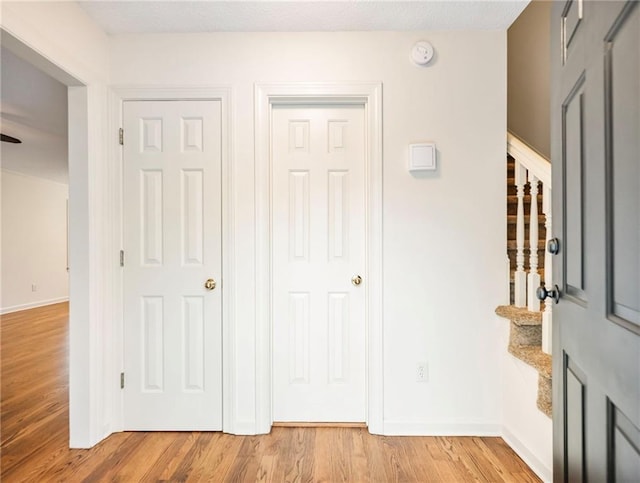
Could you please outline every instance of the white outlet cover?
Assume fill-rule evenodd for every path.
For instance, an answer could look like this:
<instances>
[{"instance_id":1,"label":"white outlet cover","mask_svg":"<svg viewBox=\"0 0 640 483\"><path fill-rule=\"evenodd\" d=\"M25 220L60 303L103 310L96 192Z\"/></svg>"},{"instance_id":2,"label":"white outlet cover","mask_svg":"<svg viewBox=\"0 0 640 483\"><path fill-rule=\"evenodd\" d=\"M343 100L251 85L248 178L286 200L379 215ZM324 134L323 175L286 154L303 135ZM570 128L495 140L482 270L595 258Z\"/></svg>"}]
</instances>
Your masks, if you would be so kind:
<instances>
[{"instance_id":1,"label":"white outlet cover","mask_svg":"<svg viewBox=\"0 0 640 483\"><path fill-rule=\"evenodd\" d=\"M419 362L416 367L416 382L428 382L429 378L428 365L426 362Z\"/></svg>"}]
</instances>

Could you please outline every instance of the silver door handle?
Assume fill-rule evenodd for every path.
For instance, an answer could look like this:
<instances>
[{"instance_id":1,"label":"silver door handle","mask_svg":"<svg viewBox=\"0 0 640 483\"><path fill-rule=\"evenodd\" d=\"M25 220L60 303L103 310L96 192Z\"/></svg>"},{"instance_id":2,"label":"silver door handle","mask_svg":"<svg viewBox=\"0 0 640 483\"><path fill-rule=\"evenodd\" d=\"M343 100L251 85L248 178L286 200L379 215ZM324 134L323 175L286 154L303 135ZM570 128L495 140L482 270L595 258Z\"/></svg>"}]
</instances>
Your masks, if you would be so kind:
<instances>
[{"instance_id":1,"label":"silver door handle","mask_svg":"<svg viewBox=\"0 0 640 483\"><path fill-rule=\"evenodd\" d=\"M558 238L552 238L548 240L547 245L547 250L550 254L555 255L559 253L560 249L560 242Z\"/></svg>"},{"instance_id":2,"label":"silver door handle","mask_svg":"<svg viewBox=\"0 0 640 483\"><path fill-rule=\"evenodd\" d=\"M547 290L543 282L536 291L536 295L539 300L543 301L549 297L553 299L556 305L559 301L560 295L560 291L558 286L554 284L554 288L550 290Z\"/></svg>"}]
</instances>

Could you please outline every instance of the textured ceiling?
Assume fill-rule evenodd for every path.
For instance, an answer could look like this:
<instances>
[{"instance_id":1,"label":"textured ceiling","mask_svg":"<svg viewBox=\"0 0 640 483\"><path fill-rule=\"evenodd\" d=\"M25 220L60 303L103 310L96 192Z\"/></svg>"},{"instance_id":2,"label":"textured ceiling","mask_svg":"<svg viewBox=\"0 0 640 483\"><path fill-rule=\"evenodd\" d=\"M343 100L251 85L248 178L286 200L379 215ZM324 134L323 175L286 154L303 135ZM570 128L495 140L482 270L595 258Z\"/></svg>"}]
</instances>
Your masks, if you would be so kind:
<instances>
[{"instance_id":1,"label":"textured ceiling","mask_svg":"<svg viewBox=\"0 0 640 483\"><path fill-rule=\"evenodd\" d=\"M223 1L216 0L202 1L120 1L107 0L79 2L89 15L109 34L142 33L238 32L335 31L393 31L507 29L526 6L529 0L421 1L371 1L367 0L335 1Z\"/></svg>"},{"instance_id":2,"label":"textured ceiling","mask_svg":"<svg viewBox=\"0 0 640 483\"><path fill-rule=\"evenodd\" d=\"M67 113L67 87L15 55L5 48L1 48L0 116L2 133L21 139L23 144L0 143L1 168L68 184Z\"/></svg>"}]
</instances>

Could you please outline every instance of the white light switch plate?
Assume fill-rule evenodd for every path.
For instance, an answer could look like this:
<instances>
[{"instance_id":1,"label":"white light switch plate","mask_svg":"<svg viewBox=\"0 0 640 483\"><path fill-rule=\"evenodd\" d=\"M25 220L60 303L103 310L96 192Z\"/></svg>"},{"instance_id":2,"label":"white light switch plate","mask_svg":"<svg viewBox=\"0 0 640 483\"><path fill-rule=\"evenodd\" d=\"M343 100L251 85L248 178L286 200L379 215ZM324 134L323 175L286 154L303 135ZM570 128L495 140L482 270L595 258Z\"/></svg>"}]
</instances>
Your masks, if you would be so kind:
<instances>
[{"instance_id":1,"label":"white light switch plate","mask_svg":"<svg viewBox=\"0 0 640 483\"><path fill-rule=\"evenodd\" d=\"M408 167L409 171L423 171L436 170L436 147L434 143L423 143L419 144L409 144L409 165Z\"/></svg>"}]
</instances>

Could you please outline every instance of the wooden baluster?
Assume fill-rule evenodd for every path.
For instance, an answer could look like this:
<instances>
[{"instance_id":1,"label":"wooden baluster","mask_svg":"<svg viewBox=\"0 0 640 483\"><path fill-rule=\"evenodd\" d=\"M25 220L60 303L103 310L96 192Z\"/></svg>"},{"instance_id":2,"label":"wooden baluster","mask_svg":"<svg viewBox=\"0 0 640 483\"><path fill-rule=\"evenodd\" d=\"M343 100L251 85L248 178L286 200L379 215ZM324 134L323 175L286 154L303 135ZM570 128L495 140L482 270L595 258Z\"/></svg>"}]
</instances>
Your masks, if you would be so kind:
<instances>
[{"instance_id":1,"label":"wooden baluster","mask_svg":"<svg viewBox=\"0 0 640 483\"><path fill-rule=\"evenodd\" d=\"M526 274L524 270L524 263L525 259L524 252L524 235L525 231L524 208L524 186L526 182L526 169L520 164L518 160L515 160L515 183L517 195L516 241L516 269L514 277L514 305L517 307L524 307L527 305L526 296Z\"/></svg>"},{"instance_id":2,"label":"wooden baluster","mask_svg":"<svg viewBox=\"0 0 640 483\"><path fill-rule=\"evenodd\" d=\"M540 302L536 295L536 291L540 284L540 277L538 271L538 245L539 241L538 228L538 184L539 180L536 176L529 173L531 205L529 223L529 237L530 257L529 272L527 278L527 306L529 311L540 311Z\"/></svg>"},{"instance_id":3,"label":"wooden baluster","mask_svg":"<svg viewBox=\"0 0 640 483\"><path fill-rule=\"evenodd\" d=\"M548 354L552 354L552 307L553 303L549 298L545 302L545 308L542 317L542 350ZM552 237L552 195L551 186L543 185L543 212L545 215L546 241L548 242ZM550 290L553 286L553 255L547 251L545 242L545 259L544 276L545 286Z\"/></svg>"}]
</instances>

